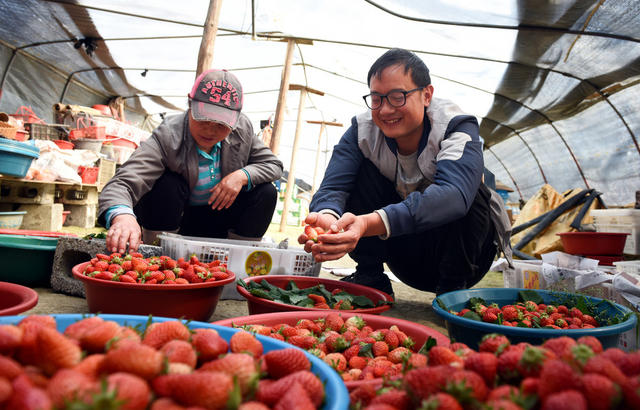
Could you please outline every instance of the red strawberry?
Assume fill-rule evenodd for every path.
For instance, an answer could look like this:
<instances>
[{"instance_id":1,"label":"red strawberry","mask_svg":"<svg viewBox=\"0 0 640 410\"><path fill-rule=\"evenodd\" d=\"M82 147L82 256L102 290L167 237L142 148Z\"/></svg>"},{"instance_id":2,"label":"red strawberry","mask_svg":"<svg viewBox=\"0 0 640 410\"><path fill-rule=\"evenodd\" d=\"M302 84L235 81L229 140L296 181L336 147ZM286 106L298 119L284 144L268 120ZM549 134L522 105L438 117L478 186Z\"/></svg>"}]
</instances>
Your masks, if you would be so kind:
<instances>
[{"instance_id":1,"label":"red strawberry","mask_svg":"<svg viewBox=\"0 0 640 410\"><path fill-rule=\"evenodd\" d=\"M329 329L338 332L340 332L343 327L345 322L343 318L337 313L329 313L324 320L325 329Z\"/></svg>"},{"instance_id":2,"label":"red strawberry","mask_svg":"<svg viewBox=\"0 0 640 410\"><path fill-rule=\"evenodd\" d=\"M15 325L0 325L0 354L12 354L16 348L20 345L23 335L23 329Z\"/></svg>"},{"instance_id":3,"label":"red strawberry","mask_svg":"<svg viewBox=\"0 0 640 410\"><path fill-rule=\"evenodd\" d=\"M311 364L304 352L299 349L291 348L285 348L287 349L273 350L266 353L263 357L266 363L268 373L273 378L278 379L296 371L305 370L310 370Z\"/></svg>"},{"instance_id":4,"label":"red strawberry","mask_svg":"<svg viewBox=\"0 0 640 410\"><path fill-rule=\"evenodd\" d=\"M93 379L97 379L104 359L107 356L104 354L92 354L85 357L83 360L71 369L84 374Z\"/></svg>"},{"instance_id":5,"label":"red strawberry","mask_svg":"<svg viewBox=\"0 0 640 410\"><path fill-rule=\"evenodd\" d=\"M269 407L262 403L258 401L248 401L248 402L241 403L237 410L269 410Z\"/></svg>"},{"instance_id":6,"label":"red strawberry","mask_svg":"<svg viewBox=\"0 0 640 410\"><path fill-rule=\"evenodd\" d=\"M523 408L509 399L498 399L496 400L488 400L486 403L486 410L522 410Z\"/></svg>"},{"instance_id":7,"label":"red strawberry","mask_svg":"<svg viewBox=\"0 0 640 410\"><path fill-rule=\"evenodd\" d=\"M309 336L295 335L297 336L292 336L287 339L287 342L293 345L301 348L306 350L312 348L318 342L316 338L312 336L308 335Z\"/></svg>"},{"instance_id":8,"label":"red strawberry","mask_svg":"<svg viewBox=\"0 0 640 410\"><path fill-rule=\"evenodd\" d=\"M616 364L625 375L629 377L635 376L640 374L640 351L634 351L629 353L628 353L620 360Z\"/></svg>"},{"instance_id":9,"label":"red strawberry","mask_svg":"<svg viewBox=\"0 0 640 410\"><path fill-rule=\"evenodd\" d=\"M13 381L19 374L23 373L24 369L20 363L11 358L6 356L0 355L0 377L8 379L9 381Z\"/></svg>"},{"instance_id":10,"label":"red strawberry","mask_svg":"<svg viewBox=\"0 0 640 410\"><path fill-rule=\"evenodd\" d=\"M583 367L583 373L596 373L607 377L615 383L621 386L625 385L628 381L627 377L624 374L613 362L605 357L601 355L590 358Z\"/></svg>"},{"instance_id":11,"label":"red strawberry","mask_svg":"<svg viewBox=\"0 0 640 410\"><path fill-rule=\"evenodd\" d=\"M176 320L160 322L155 322L150 325L145 332L142 341L143 344L154 348L159 349L166 343L171 340L189 340L191 334L186 325L181 322Z\"/></svg>"},{"instance_id":12,"label":"red strawberry","mask_svg":"<svg viewBox=\"0 0 640 410\"><path fill-rule=\"evenodd\" d=\"M4 408L9 409L32 410L51 409L53 405L45 390L34 386L26 375L20 375L12 383L13 391L9 399L4 404Z\"/></svg>"},{"instance_id":13,"label":"red strawberry","mask_svg":"<svg viewBox=\"0 0 640 410\"><path fill-rule=\"evenodd\" d=\"M215 359L220 355L226 353L229 347L227 341L219 335L215 329L209 329L199 328L194 331L195 332L192 338L192 344L198 354L198 360L204 362Z\"/></svg>"},{"instance_id":14,"label":"red strawberry","mask_svg":"<svg viewBox=\"0 0 640 410\"><path fill-rule=\"evenodd\" d=\"M386 357L389 353L389 347L385 342L381 341L378 341L373 344L372 348L372 352L375 358L381 356Z\"/></svg>"},{"instance_id":15,"label":"red strawberry","mask_svg":"<svg viewBox=\"0 0 640 410\"><path fill-rule=\"evenodd\" d=\"M464 364L463 359L448 348L441 346L433 346L429 351L428 357L428 361L430 366L444 365L448 365L453 367L462 368Z\"/></svg>"},{"instance_id":16,"label":"red strawberry","mask_svg":"<svg viewBox=\"0 0 640 410\"><path fill-rule=\"evenodd\" d=\"M339 373L341 373L345 371L348 363L345 357L340 353L329 353L322 359L326 363Z\"/></svg>"},{"instance_id":17,"label":"red strawberry","mask_svg":"<svg viewBox=\"0 0 640 410\"><path fill-rule=\"evenodd\" d=\"M221 409L226 408L233 389L233 381L231 376L221 372L201 371L188 374L180 374L172 375L174 382L170 388L171 392L170 396L178 402L186 406L197 406L204 407L208 409Z\"/></svg>"},{"instance_id":18,"label":"red strawberry","mask_svg":"<svg viewBox=\"0 0 640 410\"><path fill-rule=\"evenodd\" d=\"M12 384L9 380L5 378L0 376L0 404L7 401L10 397L12 393L13 389Z\"/></svg>"},{"instance_id":19,"label":"red strawberry","mask_svg":"<svg viewBox=\"0 0 640 410\"><path fill-rule=\"evenodd\" d=\"M603 352L603 347L600 341L596 337L592 336L583 336L577 339L577 344L584 344L590 347L594 354L598 354Z\"/></svg>"},{"instance_id":20,"label":"red strawberry","mask_svg":"<svg viewBox=\"0 0 640 410\"><path fill-rule=\"evenodd\" d=\"M414 353L412 354L411 354L407 363L408 365L408 369L418 368L427 366L428 361L428 357L426 355L419 353Z\"/></svg>"},{"instance_id":21,"label":"red strawberry","mask_svg":"<svg viewBox=\"0 0 640 410\"><path fill-rule=\"evenodd\" d=\"M306 225L304 228L304 233L307 237L309 241L310 240L314 242L318 242L318 234L316 230L310 225Z\"/></svg>"},{"instance_id":22,"label":"red strawberry","mask_svg":"<svg viewBox=\"0 0 640 410\"><path fill-rule=\"evenodd\" d=\"M315 410L316 406L314 405L305 389L298 382L294 382L288 390L284 394L274 407L274 410Z\"/></svg>"},{"instance_id":23,"label":"red strawberry","mask_svg":"<svg viewBox=\"0 0 640 410\"><path fill-rule=\"evenodd\" d=\"M405 359L406 361L411 355L411 351L408 349L404 347L399 347L389 352L388 357L389 360L393 363L403 363Z\"/></svg>"},{"instance_id":24,"label":"red strawberry","mask_svg":"<svg viewBox=\"0 0 640 410\"><path fill-rule=\"evenodd\" d=\"M149 380L158 375L162 371L163 354L151 347L133 342L120 346L107 352L102 365L103 370L108 373L123 372L132 373L145 379Z\"/></svg>"},{"instance_id":25,"label":"red strawberry","mask_svg":"<svg viewBox=\"0 0 640 410\"><path fill-rule=\"evenodd\" d=\"M71 324L66 327L63 334L68 337L80 341L82 336L87 330L96 326L104 321L101 317L97 316L89 316L91 317L86 317L76 322Z\"/></svg>"},{"instance_id":26,"label":"red strawberry","mask_svg":"<svg viewBox=\"0 0 640 410\"><path fill-rule=\"evenodd\" d=\"M229 344L231 351L235 353L247 353L252 354L254 358L258 358L262 355L263 347L260 341L256 337L256 336L248 332L242 330L235 333L231 336Z\"/></svg>"},{"instance_id":27,"label":"red strawberry","mask_svg":"<svg viewBox=\"0 0 640 410\"><path fill-rule=\"evenodd\" d=\"M98 391L98 386L90 377L78 371L70 369L62 369L52 377L47 386L47 392L53 403L57 408L64 408L67 401L80 401L84 403L90 403L92 395Z\"/></svg>"},{"instance_id":28,"label":"red strawberry","mask_svg":"<svg viewBox=\"0 0 640 410\"><path fill-rule=\"evenodd\" d=\"M582 394L578 390L563 389L562 391L552 394L543 400L541 410L587 410L587 402Z\"/></svg>"},{"instance_id":29,"label":"red strawberry","mask_svg":"<svg viewBox=\"0 0 640 410\"><path fill-rule=\"evenodd\" d=\"M438 393L444 386L447 380L457 369L447 365L438 365L440 366L426 367L411 370L407 372L404 378L405 383L409 392L421 400L426 399L433 394Z\"/></svg>"},{"instance_id":30,"label":"red strawberry","mask_svg":"<svg viewBox=\"0 0 640 410\"><path fill-rule=\"evenodd\" d=\"M79 339L80 345L83 349L93 353L104 352L106 344L117 335L121 326L116 321L103 321L95 323L93 326L87 326L81 334L79 334Z\"/></svg>"},{"instance_id":31,"label":"red strawberry","mask_svg":"<svg viewBox=\"0 0 640 410\"><path fill-rule=\"evenodd\" d=\"M504 399L510 400L519 395L519 389L513 385L505 384L506 385L501 385L497 387L490 391L487 397L487 402L499 400Z\"/></svg>"},{"instance_id":32,"label":"red strawberry","mask_svg":"<svg viewBox=\"0 0 640 410\"><path fill-rule=\"evenodd\" d=\"M589 409L594 410L605 410L615 408L621 403L622 396L620 387L604 376L593 373L587 373L582 376L583 391L582 391L589 404Z\"/></svg>"},{"instance_id":33,"label":"red strawberry","mask_svg":"<svg viewBox=\"0 0 640 410\"><path fill-rule=\"evenodd\" d=\"M560 358L564 357L576 343L575 339L567 336L559 336L561 337L551 338L545 341L541 346L552 351L555 353L556 357Z\"/></svg>"},{"instance_id":34,"label":"red strawberry","mask_svg":"<svg viewBox=\"0 0 640 410\"><path fill-rule=\"evenodd\" d=\"M510 346L510 342L506 336L495 333L484 335L479 344L478 351L481 352L487 352L492 353L499 354L508 347Z\"/></svg>"},{"instance_id":35,"label":"red strawberry","mask_svg":"<svg viewBox=\"0 0 640 410\"><path fill-rule=\"evenodd\" d=\"M624 403L627 407L636 409L640 408L640 377L635 376L630 378L626 384L622 386L624 397Z\"/></svg>"},{"instance_id":36,"label":"red strawberry","mask_svg":"<svg viewBox=\"0 0 640 410\"><path fill-rule=\"evenodd\" d=\"M370 405L387 404L398 410L405 410L410 408L411 404L411 399L406 391L394 388L392 388L385 391L378 395L371 401Z\"/></svg>"},{"instance_id":37,"label":"red strawberry","mask_svg":"<svg viewBox=\"0 0 640 410\"><path fill-rule=\"evenodd\" d=\"M497 373L498 359L494 354L486 352L481 352L477 353L473 353L466 357L464 361L464 368L468 370L473 371L480 375L488 386L493 386L495 382L495 378Z\"/></svg>"},{"instance_id":38,"label":"red strawberry","mask_svg":"<svg viewBox=\"0 0 640 410\"><path fill-rule=\"evenodd\" d=\"M317 406L322 402L324 395L323 385L319 378L309 371L298 371L275 381L264 385L260 384L257 393L257 399L269 405L274 405L294 383L300 383L307 392L313 404Z\"/></svg>"},{"instance_id":39,"label":"red strawberry","mask_svg":"<svg viewBox=\"0 0 640 410\"><path fill-rule=\"evenodd\" d=\"M566 363L562 361L554 359L546 362L540 373L538 392L543 402L547 396L560 391L573 389L580 390L580 379L573 369Z\"/></svg>"},{"instance_id":40,"label":"red strawberry","mask_svg":"<svg viewBox=\"0 0 640 410\"><path fill-rule=\"evenodd\" d=\"M551 351L546 349L532 346L528 346L523 351L518 364L518 369L521 376L526 377L537 377L539 374L544 364L547 360L556 358L555 354Z\"/></svg>"},{"instance_id":41,"label":"red strawberry","mask_svg":"<svg viewBox=\"0 0 640 410\"><path fill-rule=\"evenodd\" d=\"M443 392L439 392L434 394L427 399L422 402L422 408L440 410L462 410L462 407L458 401L454 397L449 394Z\"/></svg>"},{"instance_id":42,"label":"red strawberry","mask_svg":"<svg viewBox=\"0 0 640 410\"><path fill-rule=\"evenodd\" d=\"M538 395L539 381L539 379L530 377L531 378L524 378L520 384L520 389L524 395Z\"/></svg>"},{"instance_id":43,"label":"red strawberry","mask_svg":"<svg viewBox=\"0 0 640 410\"><path fill-rule=\"evenodd\" d=\"M184 363L193 369L196 367L197 361L197 356L192 344L186 341L174 339L164 344L160 350L160 351L167 359L169 363Z\"/></svg>"},{"instance_id":44,"label":"red strawberry","mask_svg":"<svg viewBox=\"0 0 640 410\"><path fill-rule=\"evenodd\" d=\"M366 383L368 384L362 384L357 387L349 393L350 399L350 403L356 407L359 403L362 408L367 406L376 396L376 390L372 384Z\"/></svg>"},{"instance_id":45,"label":"red strawberry","mask_svg":"<svg viewBox=\"0 0 640 410\"><path fill-rule=\"evenodd\" d=\"M47 327L42 327L37 334L36 346L40 354L38 365L49 375L53 375L57 370L65 368L70 368L79 363L82 357L82 352L79 346L73 341L54 329Z\"/></svg>"},{"instance_id":46,"label":"red strawberry","mask_svg":"<svg viewBox=\"0 0 640 410\"><path fill-rule=\"evenodd\" d=\"M341 352L350 346L349 342L344 339L339 333L331 331L326 336L324 342L329 352Z\"/></svg>"},{"instance_id":47,"label":"red strawberry","mask_svg":"<svg viewBox=\"0 0 640 410\"><path fill-rule=\"evenodd\" d=\"M138 376L128 373L119 372L111 374L107 377L108 390L115 390L117 393L115 398L123 403L119 408L123 410L133 410L146 408L150 400L150 390L146 381Z\"/></svg>"},{"instance_id":48,"label":"red strawberry","mask_svg":"<svg viewBox=\"0 0 640 410\"><path fill-rule=\"evenodd\" d=\"M488 389L481 376L472 371L464 370L457 370L447 379L445 391L455 397L460 403L469 403L474 401L474 400L482 402L484 401L488 393Z\"/></svg>"},{"instance_id":49,"label":"red strawberry","mask_svg":"<svg viewBox=\"0 0 640 410\"><path fill-rule=\"evenodd\" d=\"M222 372L238 380L241 390L243 394L255 389L260 375L259 370L254 359L251 355L244 353L230 353L216 360L210 361L201 366L199 370L204 370L218 372Z\"/></svg>"}]
</instances>

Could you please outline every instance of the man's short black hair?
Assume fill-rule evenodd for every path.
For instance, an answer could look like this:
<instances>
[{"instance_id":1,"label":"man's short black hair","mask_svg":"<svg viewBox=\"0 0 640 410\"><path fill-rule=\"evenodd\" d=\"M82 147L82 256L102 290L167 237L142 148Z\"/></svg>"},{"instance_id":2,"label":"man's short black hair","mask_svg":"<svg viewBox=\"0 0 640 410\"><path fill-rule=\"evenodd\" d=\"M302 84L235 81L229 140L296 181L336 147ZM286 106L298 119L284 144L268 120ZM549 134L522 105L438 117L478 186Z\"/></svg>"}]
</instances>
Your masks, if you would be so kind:
<instances>
[{"instance_id":1,"label":"man's short black hair","mask_svg":"<svg viewBox=\"0 0 640 410\"><path fill-rule=\"evenodd\" d=\"M405 75L410 69L413 82L419 87L424 87L431 84L429 70L421 58L409 50L397 48L393 48L386 52L376 60L369 70L367 78L367 84L370 85L371 78L378 75L385 69L391 66L400 64L404 66L405 70Z\"/></svg>"}]
</instances>

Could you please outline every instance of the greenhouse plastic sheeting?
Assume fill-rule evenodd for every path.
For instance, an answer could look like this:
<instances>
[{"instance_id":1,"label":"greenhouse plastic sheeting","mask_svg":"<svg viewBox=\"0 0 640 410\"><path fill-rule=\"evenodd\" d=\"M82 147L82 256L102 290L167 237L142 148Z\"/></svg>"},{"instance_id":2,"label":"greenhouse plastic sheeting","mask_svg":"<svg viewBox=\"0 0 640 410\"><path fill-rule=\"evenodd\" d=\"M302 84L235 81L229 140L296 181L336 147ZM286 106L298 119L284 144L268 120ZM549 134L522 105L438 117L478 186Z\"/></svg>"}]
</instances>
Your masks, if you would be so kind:
<instances>
[{"instance_id":1,"label":"greenhouse plastic sheeting","mask_svg":"<svg viewBox=\"0 0 640 410\"><path fill-rule=\"evenodd\" d=\"M366 74L372 62L388 48L401 47L415 51L429 65L436 96L450 99L478 118L485 145L485 167L513 190L510 200L527 199L547 182L560 192L574 188L596 188L608 205L625 205L634 201L634 192L640 188L639 108L640 43L640 2L607 0L548 2L492 0L468 2L401 0L318 1L306 0L223 0L214 51L213 67L229 69L238 76L246 92L244 109L258 131L260 121L274 117L287 46L283 39L297 38L289 84L300 84L324 92L324 96L309 94L302 106L305 120L338 122L343 127L328 127L320 137L320 126L303 121L295 176L312 182L316 155L319 145L324 169L333 148L356 114L366 109L361 96L368 93ZM164 116L187 109L186 93L191 89L209 1L178 2L166 0L135 2L128 0L0 0L0 72L3 78L0 111L12 113L21 105L30 105L44 120L52 120L52 104L60 102L90 106L120 95L125 98L127 119L150 129ZM288 168L293 144L300 92L287 92L285 117L278 154ZM83 39L95 38L96 50L87 50Z\"/></svg>"}]
</instances>

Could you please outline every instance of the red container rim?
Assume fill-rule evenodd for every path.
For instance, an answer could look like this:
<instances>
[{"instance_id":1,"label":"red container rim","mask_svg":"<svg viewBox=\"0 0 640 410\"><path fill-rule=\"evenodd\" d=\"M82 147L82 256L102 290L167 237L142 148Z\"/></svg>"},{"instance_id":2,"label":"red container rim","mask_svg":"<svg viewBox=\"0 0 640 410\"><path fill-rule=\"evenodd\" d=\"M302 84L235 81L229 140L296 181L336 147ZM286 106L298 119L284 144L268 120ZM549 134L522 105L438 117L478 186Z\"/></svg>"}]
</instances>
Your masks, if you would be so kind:
<instances>
[{"instance_id":1,"label":"red container rim","mask_svg":"<svg viewBox=\"0 0 640 410\"><path fill-rule=\"evenodd\" d=\"M594 237L599 236L605 237L610 236L614 237L619 236L626 236L630 235L630 233L618 232L581 232L575 231L577 232L566 232L556 233L556 235L561 236L590 236Z\"/></svg>"},{"instance_id":2,"label":"red container rim","mask_svg":"<svg viewBox=\"0 0 640 410\"><path fill-rule=\"evenodd\" d=\"M64 149L73 149L75 146L72 142L64 140L55 140L53 141L59 148Z\"/></svg>"},{"instance_id":3,"label":"red container rim","mask_svg":"<svg viewBox=\"0 0 640 410\"><path fill-rule=\"evenodd\" d=\"M178 284L148 284L130 283L97 279L87 276L82 273L86 267L91 263L89 262L83 262L73 267L72 270L73 276L87 284L96 284L105 287L140 289L151 291L159 291L171 289L179 290L209 288L222 286L231 283L235 281L235 274L229 270L230 276L226 279L200 283Z\"/></svg>"},{"instance_id":4,"label":"red container rim","mask_svg":"<svg viewBox=\"0 0 640 410\"><path fill-rule=\"evenodd\" d=\"M38 293L33 289L17 284L6 282L0 282L0 300L5 301L10 300L11 296L19 299L19 302L10 307L4 308L3 309L0 303L0 316L15 315L26 311L34 307L38 301Z\"/></svg>"},{"instance_id":5,"label":"red container rim","mask_svg":"<svg viewBox=\"0 0 640 410\"><path fill-rule=\"evenodd\" d=\"M243 279L246 283L253 281L269 280L270 281L295 281L299 288L305 288L317 285L322 283L330 291L336 288L341 288L352 294L372 296L374 304L379 300L387 302L393 302L394 300L389 294L374 288L353 283L323 278L293 275L267 275L261 276L248 277ZM391 308L390 304L368 308L353 310L338 310L300 307L276 302L254 296L241 286L236 285L239 294L247 300L250 310L255 309L262 310L260 313L279 311L296 311L347 312L379 314Z\"/></svg>"},{"instance_id":6,"label":"red container rim","mask_svg":"<svg viewBox=\"0 0 640 410\"><path fill-rule=\"evenodd\" d=\"M0 234L11 235L39 236L46 237L77 237L77 235L72 233L67 233L47 231L28 230L16 229L0 229ZM66 212L71 212L69 211L63 211Z\"/></svg>"}]
</instances>

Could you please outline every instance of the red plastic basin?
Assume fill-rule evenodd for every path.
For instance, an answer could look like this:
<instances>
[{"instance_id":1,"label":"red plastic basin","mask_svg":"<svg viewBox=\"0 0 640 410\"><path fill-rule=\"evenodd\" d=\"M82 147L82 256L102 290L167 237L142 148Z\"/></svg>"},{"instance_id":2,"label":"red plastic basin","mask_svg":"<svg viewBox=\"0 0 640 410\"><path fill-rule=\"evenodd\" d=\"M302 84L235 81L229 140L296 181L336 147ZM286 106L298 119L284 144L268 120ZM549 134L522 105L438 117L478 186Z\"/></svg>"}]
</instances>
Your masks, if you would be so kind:
<instances>
[{"instance_id":1,"label":"red plastic basin","mask_svg":"<svg viewBox=\"0 0 640 410\"><path fill-rule=\"evenodd\" d=\"M560 237L565 252L570 254L579 255L622 255L628 233L588 232L566 232L556 234Z\"/></svg>"},{"instance_id":2,"label":"red plastic basin","mask_svg":"<svg viewBox=\"0 0 640 410\"><path fill-rule=\"evenodd\" d=\"M415 342L415 349L419 350L430 337L434 338L439 346L449 346L450 342L449 338L440 332L427 326L401 319L380 315L358 313L341 311L340 314L345 320L353 316L359 316L370 326L375 330L382 329L387 329L393 325L395 325ZM319 318L324 318L329 312L325 310L321 311L314 311L277 312L238 317L212 322L212 324L231 327L237 327L247 325L258 325L273 326L279 324L287 324L291 326L295 326L299 320L304 319L315 320ZM381 386L383 382L382 378L367 380L357 380L344 382L349 392L364 384L371 384L375 387Z\"/></svg>"},{"instance_id":3,"label":"red plastic basin","mask_svg":"<svg viewBox=\"0 0 640 410\"><path fill-rule=\"evenodd\" d=\"M135 284L91 278L82 273L89 262L85 262L72 267L72 273L75 278L83 282L88 306L91 313L104 313L142 315L150 315L162 317L181 318L200 321L208 321L215 310L224 285L235 282L235 273L226 279L218 281L188 284Z\"/></svg>"},{"instance_id":4,"label":"red plastic basin","mask_svg":"<svg viewBox=\"0 0 640 410\"><path fill-rule=\"evenodd\" d=\"M273 285L284 289L290 281L294 281L300 289L308 288L321 284L330 292L338 288L342 289L353 295L360 295L365 296L372 300L375 306L380 301L393 302L393 298L388 294L374 288L347 282L322 278L291 275L268 275L249 277L242 279L247 283L254 281L259 281L266 280ZM237 289L240 295L247 299L248 305L249 315L265 313L293 311L330 311L327 309L309 308L285 304L254 296L242 287L237 285ZM339 312L350 312L374 314L379 314L389 309L392 305L386 304L372 308L352 310L339 310Z\"/></svg>"},{"instance_id":5,"label":"red plastic basin","mask_svg":"<svg viewBox=\"0 0 640 410\"><path fill-rule=\"evenodd\" d=\"M38 293L33 289L17 284L6 282L0 282L0 316L16 315L26 311L34 307L38 301Z\"/></svg>"}]
</instances>

